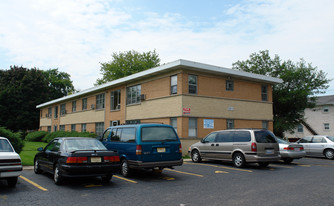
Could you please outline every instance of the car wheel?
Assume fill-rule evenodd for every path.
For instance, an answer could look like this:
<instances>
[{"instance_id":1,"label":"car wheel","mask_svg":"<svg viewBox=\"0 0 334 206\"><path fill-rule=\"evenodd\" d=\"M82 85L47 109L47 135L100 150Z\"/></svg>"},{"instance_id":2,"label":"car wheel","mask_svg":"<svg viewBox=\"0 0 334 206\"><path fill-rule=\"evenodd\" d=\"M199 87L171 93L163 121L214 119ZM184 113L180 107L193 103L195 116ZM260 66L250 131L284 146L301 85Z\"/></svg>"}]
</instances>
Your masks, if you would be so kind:
<instances>
[{"instance_id":1,"label":"car wheel","mask_svg":"<svg viewBox=\"0 0 334 206\"><path fill-rule=\"evenodd\" d=\"M14 188L16 186L18 179L18 177L10 177L12 178L8 178L7 181L9 187Z\"/></svg>"},{"instance_id":2,"label":"car wheel","mask_svg":"<svg viewBox=\"0 0 334 206\"><path fill-rule=\"evenodd\" d=\"M102 176L102 182L107 183L111 180L113 175L111 174L109 174L105 176Z\"/></svg>"},{"instance_id":3,"label":"car wheel","mask_svg":"<svg viewBox=\"0 0 334 206\"><path fill-rule=\"evenodd\" d=\"M55 184L60 185L62 183L63 179L63 177L59 169L59 168L58 164L57 164L54 169L54 180Z\"/></svg>"},{"instance_id":4,"label":"car wheel","mask_svg":"<svg viewBox=\"0 0 334 206\"><path fill-rule=\"evenodd\" d=\"M202 161L200 160L202 160L198 150L193 150L191 154L191 158L193 162L198 163Z\"/></svg>"},{"instance_id":5,"label":"car wheel","mask_svg":"<svg viewBox=\"0 0 334 206\"><path fill-rule=\"evenodd\" d=\"M35 174L41 174L42 173L42 169L41 171L39 164L39 161L36 159L34 163L34 170Z\"/></svg>"},{"instance_id":6,"label":"car wheel","mask_svg":"<svg viewBox=\"0 0 334 206\"><path fill-rule=\"evenodd\" d=\"M334 150L330 149L326 149L324 153L326 158L329 159L334 159Z\"/></svg>"},{"instance_id":7,"label":"car wheel","mask_svg":"<svg viewBox=\"0 0 334 206\"><path fill-rule=\"evenodd\" d=\"M260 167L267 167L269 164L269 162L260 162L258 163Z\"/></svg>"},{"instance_id":8,"label":"car wheel","mask_svg":"<svg viewBox=\"0 0 334 206\"><path fill-rule=\"evenodd\" d=\"M288 164L289 164L294 160L291 158L284 158L283 161Z\"/></svg>"},{"instance_id":9,"label":"car wheel","mask_svg":"<svg viewBox=\"0 0 334 206\"><path fill-rule=\"evenodd\" d=\"M122 176L127 177L130 175L130 169L128 163L126 159L123 159L121 162L121 172Z\"/></svg>"},{"instance_id":10,"label":"car wheel","mask_svg":"<svg viewBox=\"0 0 334 206\"><path fill-rule=\"evenodd\" d=\"M239 153L237 153L233 155L233 163L235 167L240 168L244 167L246 164L245 158L244 158L243 154Z\"/></svg>"}]
</instances>

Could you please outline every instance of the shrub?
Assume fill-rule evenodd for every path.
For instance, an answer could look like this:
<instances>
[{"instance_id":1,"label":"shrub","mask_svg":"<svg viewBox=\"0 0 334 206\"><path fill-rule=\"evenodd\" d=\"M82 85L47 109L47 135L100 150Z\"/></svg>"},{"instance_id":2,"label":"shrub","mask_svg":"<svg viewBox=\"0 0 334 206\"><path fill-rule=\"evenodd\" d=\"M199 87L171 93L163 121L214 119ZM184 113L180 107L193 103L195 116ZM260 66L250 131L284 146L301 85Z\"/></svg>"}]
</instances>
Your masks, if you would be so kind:
<instances>
[{"instance_id":1,"label":"shrub","mask_svg":"<svg viewBox=\"0 0 334 206\"><path fill-rule=\"evenodd\" d=\"M7 138L10 141L14 148L17 153L19 153L21 152L24 145L24 143L22 139L21 138L21 134L19 133L13 133L13 132L9 130L4 127L0 127L0 136L3 137Z\"/></svg>"},{"instance_id":2,"label":"shrub","mask_svg":"<svg viewBox=\"0 0 334 206\"><path fill-rule=\"evenodd\" d=\"M39 142L49 133L45 131L36 131L34 132L28 133L26 137L25 136L25 140L33 142Z\"/></svg>"},{"instance_id":3,"label":"shrub","mask_svg":"<svg viewBox=\"0 0 334 206\"><path fill-rule=\"evenodd\" d=\"M49 133L43 138L42 139L43 142L49 142L55 138L60 137L88 137L95 138L98 136L94 133L85 132L81 132L71 131L73 132L67 131L57 131L55 132Z\"/></svg>"}]
</instances>

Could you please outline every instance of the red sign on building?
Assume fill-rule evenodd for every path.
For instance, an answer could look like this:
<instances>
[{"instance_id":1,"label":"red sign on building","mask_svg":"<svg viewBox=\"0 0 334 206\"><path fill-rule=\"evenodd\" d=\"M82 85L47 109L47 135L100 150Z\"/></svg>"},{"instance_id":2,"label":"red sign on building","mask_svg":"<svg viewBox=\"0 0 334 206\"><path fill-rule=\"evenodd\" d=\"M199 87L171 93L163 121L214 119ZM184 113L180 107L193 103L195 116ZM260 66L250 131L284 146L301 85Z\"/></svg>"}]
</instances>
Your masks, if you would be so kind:
<instances>
[{"instance_id":1,"label":"red sign on building","mask_svg":"<svg viewBox=\"0 0 334 206\"><path fill-rule=\"evenodd\" d=\"M183 114L185 115L186 114L190 114L191 110L190 108L183 108Z\"/></svg>"}]
</instances>

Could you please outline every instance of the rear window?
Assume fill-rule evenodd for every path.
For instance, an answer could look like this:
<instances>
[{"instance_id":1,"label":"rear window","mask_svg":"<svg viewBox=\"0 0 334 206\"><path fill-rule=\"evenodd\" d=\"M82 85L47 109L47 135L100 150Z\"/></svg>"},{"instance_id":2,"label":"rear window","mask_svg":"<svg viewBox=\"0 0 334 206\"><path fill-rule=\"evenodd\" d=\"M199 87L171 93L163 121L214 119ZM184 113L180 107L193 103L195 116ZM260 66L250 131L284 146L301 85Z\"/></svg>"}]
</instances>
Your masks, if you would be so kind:
<instances>
[{"instance_id":1,"label":"rear window","mask_svg":"<svg viewBox=\"0 0 334 206\"><path fill-rule=\"evenodd\" d=\"M5 139L1 139L0 142L0 152L14 152L8 141Z\"/></svg>"},{"instance_id":2,"label":"rear window","mask_svg":"<svg viewBox=\"0 0 334 206\"><path fill-rule=\"evenodd\" d=\"M273 133L272 133L268 131L256 131L254 132L255 134L256 142L261 143L276 143L276 141Z\"/></svg>"},{"instance_id":3,"label":"rear window","mask_svg":"<svg viewBox=\"0 0 334 206\"><path fill-rule=\"evenodd\" d=\"M107 150L105 146L99 141L94 139L90 139L86 138L88 139L71 139L64 141L64 149L67 151L84 150Z\"/></svg>"},{"instance_id":4,"label":"rear window","mask_svg":"<svg viewBox=\"0 0 334 206\"><path fill-rule=\"evenodd\" d=\"M174 128L166 127L143 127L141 131L142 135L142 137L141 138L143 142L152 141L177 141L177 136L175 132Z\"/></svg>"}]
</instances>

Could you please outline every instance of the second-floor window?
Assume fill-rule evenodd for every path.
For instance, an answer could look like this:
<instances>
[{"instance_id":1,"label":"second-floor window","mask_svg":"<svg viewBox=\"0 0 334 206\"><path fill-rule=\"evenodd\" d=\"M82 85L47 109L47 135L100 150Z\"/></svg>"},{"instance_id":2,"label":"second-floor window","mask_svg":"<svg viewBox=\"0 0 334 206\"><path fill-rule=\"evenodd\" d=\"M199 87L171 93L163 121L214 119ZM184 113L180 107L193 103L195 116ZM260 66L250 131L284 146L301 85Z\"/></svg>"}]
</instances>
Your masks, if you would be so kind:
<instances>
[{"instance_id":1,"label":"second-floor window","mask_svg":"<svg viewBox=\"0 0 334 206\"><path fill-rule=\"evenodd\" d=\"M72 112L76 112L76 101L72 101Z\"/></svg>"},{"instance_id":2,"label":"second-floor window","mask_svg":"<svg viewBox=\"0 0 334 206\"><path fill-rule=\"evenodd\" d=\"M58 107L57 105L54 109L54 113L55 113L54 117L55 119L58 118ZM55 131L56 131L56 130L55 129Z\"/></svg>"},{"instance_id":3,"label":"second-floor window","mask_svg":"<svg viewBox=\"0 0 334 206\"><path fill-rule=\"evenodd\" d=\"M60 107L60 114L61 116L66 114L66 104L61 104Z\"/></svg>"},{"instance_id":4,"label":"second-floor window","mask_svg":"<svg viewBox=\"0 0 334 206\"><path fill-rule=\"evenodd\" d=\"M173 76L171 76L171 94L177 94L177 75Z\"/></svg>"},{"instance_id":5,"label":"second-floor window","mask_svg":"<svg viewBox=\"0 0 334 206\"><path fill-rule=\"evenodd\" d=\"M326 113L330 112L329 111L329 107L328 106L324 106L323 108L323 112Z\"/></svg>"},{"instance_id":6,"label":"second-floor window","mask_svg":"<svg viewBox=\"0 0 334 206\"><path fill-rule=\"evenodd\" d=\"M132 104L140 103L141 101L141 85L135 85L137 86L128 87L127 90L127 105Z\"/></svg>"},{"instance_id":7,"label":"second-floor window","mask_svg":"<svg viewBox=\"0 0 334 206\"><path fill-rule=\"evenodd\" d=\"M102 94L96 95L96 109L101 109L105 108L105 95L104 93Z\"/></svg>"},{"instance_id":8,"label":"second-floor window","mask_svg":"<svg viewBox=\"0 0 334 206\"><path fill-rule=\"evenodd\" d=\"M226 91L233 91L234 89L234 84L233 80L228 79L227 81L226 79Z\"/></svg>"},{"instance_id":9,"label":"second-floor window","mask_svg":"<svg viewBox=\"0 0 334 206\"><path fill-rule=\"evenodd\" d=\"M268 89L267 85L262 85L261 88L261 97L262 101L268 101Z\"/></svg>"},{"instance_id":10,"label":"second-floor window","mask_svg":"<svg viewBox=\"0 0 334 206\"><path fill-rule=\"evenodd\" d=\"M48 110L48 118L51 118L52 116L52 107L49 107Z\"/></svg>"},{"instance_id":11,"label":"second-floor window","mask_svg":"<svg viewBox=\"0 0 334 206\"><path fill-rule=\"evenodd\" d=\"M121 98L120 90L115 90L117 91L112 91L111 94L111 100L110 98L111 104L111 110L120 110L120 96Z\"/></svg>"},{"instance_id":12,"label":"second-floor window","mask_svg":"<svg viewBox=\"0 0 334 206\"><path fill-rule=\"evenodd\" d=\"M87 110L87 98L83 98L82 101L82 110Z\"/></svg>"},{"instance_id":13,"label":"second-floor window","mask_svg":"<svg viewBox=\"0 0 334 206\"><path fill-rule=\"evenodd\" d=\"M188 75L188 88L189 94L197 94L197 76L195 75Z\"/></svg>"}]
</instances>

